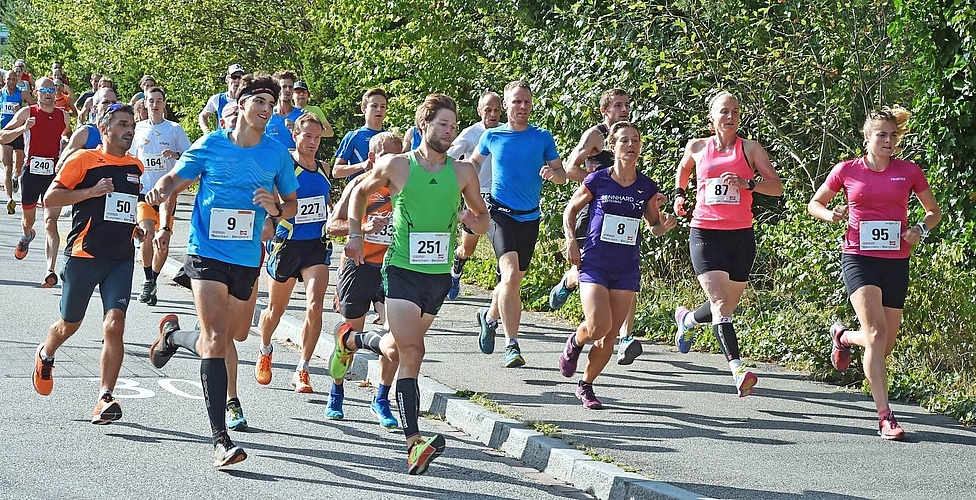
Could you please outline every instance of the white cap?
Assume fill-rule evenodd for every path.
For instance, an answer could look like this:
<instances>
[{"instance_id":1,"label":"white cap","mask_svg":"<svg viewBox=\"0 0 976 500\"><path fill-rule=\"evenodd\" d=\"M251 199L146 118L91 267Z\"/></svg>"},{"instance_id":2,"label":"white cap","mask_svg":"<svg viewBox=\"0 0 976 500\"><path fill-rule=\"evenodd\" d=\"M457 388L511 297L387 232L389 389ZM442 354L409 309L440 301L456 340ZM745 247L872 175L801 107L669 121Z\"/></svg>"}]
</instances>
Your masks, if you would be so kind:
<instances>
[{"instance_id":1,"label":"white cap","mask_svg":"<svg viewBox=\"0 0 976 500\"><path fill-rule=\"evenodd\" d=\"M231 76L236 73L245 73L244 69L241 65L237 64L233 64L228 67L227 72L227 76Z\"/></svg>"}]
</instances>

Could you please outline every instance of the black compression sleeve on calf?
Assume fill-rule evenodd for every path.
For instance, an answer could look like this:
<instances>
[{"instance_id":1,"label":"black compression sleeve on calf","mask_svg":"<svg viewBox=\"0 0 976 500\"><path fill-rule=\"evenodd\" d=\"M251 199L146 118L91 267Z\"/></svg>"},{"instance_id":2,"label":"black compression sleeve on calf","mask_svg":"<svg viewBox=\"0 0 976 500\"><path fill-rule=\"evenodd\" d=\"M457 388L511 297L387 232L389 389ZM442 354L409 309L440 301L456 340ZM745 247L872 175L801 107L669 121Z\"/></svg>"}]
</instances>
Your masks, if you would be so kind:
<instances>
[{"instance_id":1,"label":"black compression sleeve on calf","mask_svg":"<svg viewBox=\"0 0 976 500\"><path fill-rule=\"evenodd\" d=\"M732 322L727 323L719 323L713 325L713 330L717 340L723 353L726 357L728 362L740 358L736 335Z\"/></svg>"},{"instance_id":2,"label":"black compression sleeve on calf","mask_svg":"<svg viewBox=\"0 0 976 500\"><path fill-rule=\"evenodd\" d=\"M420 434L419 429L419 411L420 407L419 396L419 388L417 379L413 378L403 378L397 380L396 389L396 395L401 426L407 439Z\"/></svg>"},{"instance_id":3,"label":"black compression sleeve on calf","mask_svg":"<svg viewBox=\"0 0 976 500\"><path fill-rule=\"evenodd\" d=\"M221 358L207 358L201 360L200 373L202 387L208 415L214 437L215 439L221 432L226 432L225 415L225 404L228 383L225 360Z\"/></svg>"},{"instance_id":4,"label":"black compression sleeve on calf","mask_svg":"<svg viewBox=\"0 0 976 500\"><path fill-rule=\"evenodd\" d=\"M199 357L200 356L196 349L197 342L201 334L199 330L186 331L182 330L175 330L169 337L169 341L173 346L182 347L190 351L195 355Z\"/></svg>"},{"instance_id":5,"label":"black compression sleeve on calf","mask_svg":"<svg viewBox=\"0 0 976 500\"><path fill-rule=\"evenodd\" d=\"M456 276L460 276L466 263L468 259L461 259L455 255L453 262L452 269L452 275Z\"/></svg>"},{"instance_id":6,"label":"black compression sleeve on calf","mask_svg":"<svg viewBox=\"0 0 976 500\"><path fill-rule=\"evenodd\" d=\"M369 331L367 332L356 332L354 336L354 342L358 350L359 349L365 349L378 355L378 356L382 356L383 354L380 348L380 342L386 331L375 332Z\"/></svg>"},{"instance_id":7,"label":"black compression sleeve on calf","mask_svg":"<svg viewBox=\"0 0 976 500\"><path fill-rule=\"evenodd\" d=\"M711 307L710 302L706 301L698 309L694 311L693 316L695 320L698 324L707 324L712 322L712 318Z\"/></svg>"}]
</instances>

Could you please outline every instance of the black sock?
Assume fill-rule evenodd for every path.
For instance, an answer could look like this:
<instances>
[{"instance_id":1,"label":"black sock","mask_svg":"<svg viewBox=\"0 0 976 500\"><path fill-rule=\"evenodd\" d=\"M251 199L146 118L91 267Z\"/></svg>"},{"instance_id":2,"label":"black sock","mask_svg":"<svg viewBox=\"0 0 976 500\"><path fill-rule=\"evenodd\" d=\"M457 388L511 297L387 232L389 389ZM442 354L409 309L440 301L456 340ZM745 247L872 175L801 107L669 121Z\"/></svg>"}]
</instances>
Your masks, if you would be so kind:
<instances>
[{"instance_id":1,"label":"black sock","mask_svg":"<svg viewBox=\"0 0 976 500\"><path fill-rule=\"evenodd\" d=\"M713 325L713 330L721 350L729 362L740 357L734 326L731 322L724 322Z\"/></svg>"},{"instance_id":2,"label":"black sock","mask_svg":"<svg viewBox=\"0 0 976 500\"><path fill-rule=\"evenodd\" d=\"M707 324L712 322L712 315L710 302L706 301L703 305L693 312L693 317L698 324Z\"/></svg>"},{"instance_id":3,"label":"black sock","mask_svg":"<svg viewBox=\"0 0 976 500\"><path fill-rule=\"evenodd\" d=\"M236 406L240 407L241 405L239 398L231 398L226 401L226 405L225 406L226 408L230 408L231 406L236 404Z\"/></svg>"},{"instance_id":4,"label":"black sock","mask_svg":"<svg viewBox=\"0 0 976 500\"><path fill-rule=\"evenodd\" d=\"M190 351L197 356L200 356L196 349L197 340L199 339L201 332L197 330L189 331L177 330L168 336L168 342L173 346L182 347Z\"/></svg>"},{"instance_id":5,"label":"black sock","mask_svg":"<svg viewBox=\"0 0 976 500\"><path fill-rule=\"evenodd\" d=\"M160 272L158 271L152 270L152 276L151 280L155 282L160 274Z\"/></svg>"},{"instance_id":6,"label":"black sock","mask_svg":"<svg viewBox=\"0 0 976 500\"><path fill-rule=\"evenodd\" d=\"M380 356L384 356L380 348L380 342L386 331L375 332L369 331L367 332L356 332L354 336L354 342L358 350L359 349L366 349Z\"/></svg>"},{"instance_id":7,"label":"black sock","mask_svg":"<svg viewBox=\"0 0 976 500\"><path fill-rule=\"evenodd\" d=\"M147 281L151 281L154 279L152 267L150 266L151 267L146 267L142 268L144 269L145 278Z\"/></svg>"},{"instance_id":8,"label":"black sock","mask_svg":"<svg viewBox=\"0 0 976 500\"><path fill-rule=\"evenodd\" d=\"M403 378L397 380L396 389L396 395L401 425L404 431L405 437L408 439L419 434L419 388L417 379L413 378Z\"/></svg>"},{"instance_id":9,"label":"black sock","mask_svg":"<svg viewBox=\"0 0 976 500\"><path fill-rule=\"evenodd\" d=\"M460 276L466 263L469 259L461 259L455 255L453 262L452 268L451 272L453 276Z\"/></svg>"},{"instance_id":10,"label":"black sock","mask_svg":"<svg viewBox=\"0 0 976 500\"><path fill-rule=\"evenodd\" d=\"M200 372L202 388L214 439L226 432L225 415L225 404L228 384L225 359L221 358L207 358L201 360Z\"/></svg>"}]
</instances>

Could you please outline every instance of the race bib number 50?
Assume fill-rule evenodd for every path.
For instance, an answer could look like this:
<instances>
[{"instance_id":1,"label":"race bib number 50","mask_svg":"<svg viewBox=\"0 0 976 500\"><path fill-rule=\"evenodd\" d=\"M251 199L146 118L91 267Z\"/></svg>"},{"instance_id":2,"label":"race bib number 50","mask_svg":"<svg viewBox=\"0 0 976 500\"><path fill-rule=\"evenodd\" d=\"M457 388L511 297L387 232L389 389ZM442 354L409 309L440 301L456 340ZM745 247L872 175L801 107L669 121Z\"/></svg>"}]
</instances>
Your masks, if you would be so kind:
<instances>
[{"instance_id":1,"label":"race bib number 50","mask_svg":"<svg viewBox=\"0 0 976 500\"><path fill-rule=\"evenodd\" d=\"M220 240L248 240L252 239L255 216L255 211L251 210L239 210L215 208L211 210L209 239Z\"/></svg>"},{"instance_id":2,"label":"race bib number 50","mask_svg":"<svg viewBox=\"0 0 976 500\"><path fill-rule=\"evenodd\" d=\"M410 264L444 264L448 262L448 257L450 233L411 233L409 246L410 250Z\"/></svg>"},{"instance_id":3,"label":"race bib number 50","mask_svg":"<svg viewBox=\"0 0 976 500\"><path fill-rule=\"evenodd\" d=\"M900 250L901 236L901 223L898 221L860 221L859 241L861 250Z\"/></svg>"},{"instance_id":4,"label":"race bib number 50","mask_svg":"<svg viewBox=\"0 0 976 500\"><path fill-rule=\"evenodd\" d=\"M105 200L105 207L103 215L103 220L108 221L136 224L137 212L137 203L138 199L136 195L114 192L106 193Z\"/></svg>"}]
</instances>

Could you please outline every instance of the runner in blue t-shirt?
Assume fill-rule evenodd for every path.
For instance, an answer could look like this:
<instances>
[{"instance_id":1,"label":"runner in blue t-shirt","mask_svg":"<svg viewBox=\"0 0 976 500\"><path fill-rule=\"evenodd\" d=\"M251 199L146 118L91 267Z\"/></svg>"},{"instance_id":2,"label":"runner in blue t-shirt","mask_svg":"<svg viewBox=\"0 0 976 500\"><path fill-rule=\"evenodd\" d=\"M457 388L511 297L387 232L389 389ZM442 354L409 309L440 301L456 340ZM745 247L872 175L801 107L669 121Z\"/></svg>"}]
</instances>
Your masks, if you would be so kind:
<instances>
[{"instance_id":1,"label":"runner in blue t-shirt","mask_svg":"<svg viewBox=\"0 0 976 500\"><path fill-rule=\"evenodd\" d=\"M282 143L290 150L295 150L296 144L292 132L295 122L304 114L303 110L294 106L293 101L294 86L298 76L292 71L280 71L274 74L274 78L281 88L281 92L278 103L265 129L266 134Z\"/></svg>"},{"instance_id":2,"label":"runner in blue t-shirt","mask_svg":"<svg viewBox=\"0 0 976 500\"><path fill-rule=\"evenodd\" d=\"M230 440L224 419L224 406L228 385L225 356L231 348L237 317L252 317L253 310L250 301L261 261L261 229L266 216L289 219L297 213L297 183L290 154L279 142L265 136L264 131L280 89L268 74L251 74L242 78L237 128L230 130L219 130L199 139L182 156L172 171L163 176L146 196L146 203L163 206L159 209L167 214L172 194L184 183L199 177L200 184L192 215L188 247L183 271L190 279L201 327L201 331L181 331L176 315L165 316L160 322L159 336L150 349L150 361L158 368L163 367L181 346L201 356L201 377L208 415L213 433L215 466L220 467L246 459L247 454Z\"/></svg>"},{"instance_id":3,"label":"runner in blue t-shirt","mask_svg":"<svg viewBox=\"0 0 976 500\"><path fill-rule=\"evenodd\" d=\"M365 125L358 129L348 132L341 141L336 152L336 159L333 170L333 177L337 179L349 177L350 179L363 172L363 168L352 166L369 159L369 140L375 135L383 131L383 122L386 116L388 99L385 91L380 88L373 88L364 93L361 105L361 109L365 117Z\"/></svg>"},{"instance_id":4,"label":"runner in blue t-shirt","mask_svg":"<svg viewBox=\"0 0 976 500\"><path fill-rule=\"evenodd\" d=\"M508 123L487 131L482 135L477 149L471 159L478 166L483 164L487 155L491 154L492 184L488 203L491 213L491 222L488 234L498 260L499 285L494 289L491 305L478 311L477 318L480 327L479 346L486 355L494 352L494 337L500 317L508 340L505 357L505 367L519 367L525 364L517 340L522 307L520 295L521 282L528 268L538 237L540 212L539 205L543 181L547 180L559 184L564 184L567 178L550 132L530 124L528 120L532 107L532 95L528 84L522 81L514 81L505 86L504 97Z\"/></svg>"}]
</instances>

